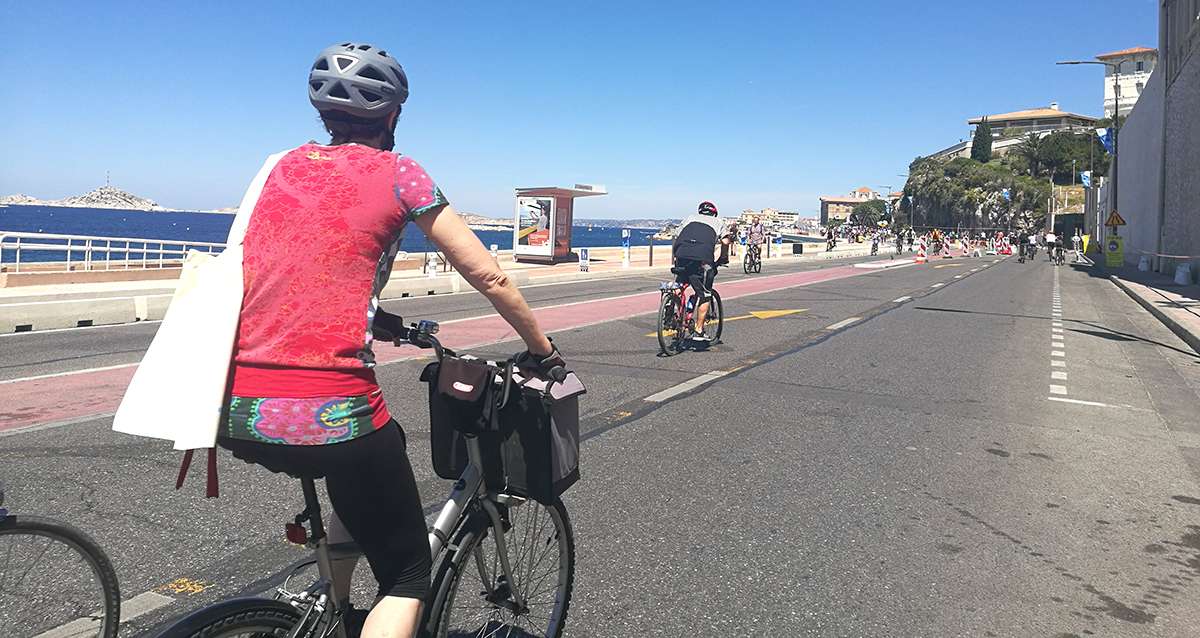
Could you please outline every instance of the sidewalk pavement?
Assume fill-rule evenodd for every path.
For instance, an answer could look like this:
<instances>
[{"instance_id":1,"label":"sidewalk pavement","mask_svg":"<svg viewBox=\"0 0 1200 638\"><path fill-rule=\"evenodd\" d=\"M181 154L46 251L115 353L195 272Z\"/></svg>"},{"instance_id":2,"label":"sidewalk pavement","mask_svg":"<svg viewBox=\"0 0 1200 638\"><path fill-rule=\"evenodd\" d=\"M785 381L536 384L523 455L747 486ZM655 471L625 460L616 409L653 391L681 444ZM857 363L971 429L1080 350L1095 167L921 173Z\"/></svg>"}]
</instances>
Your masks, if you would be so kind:
<instances>
[{"instance_id":1,"label":"sidewalk pavement","mask_svg":"<svg viewBox=\"0 0 1200 638\"><path fill-rule=\"evenodd\" d=\"M1177 285L1170 276L1153 272L1140 272L1135 268L1127 266L1122 268L1111 268L1103 270L1115 284L1162 322L1200 354L1200 285Z\"/></svg>"},{"instance_id":2,"label":"sidewalk pavement","mask_svg":"<svg viewBox=\"0 0 1200 638\"><path fill-rule=\"evenodd\" d=\"M0 288L0 334L4 333L129 323L162 319L173 295L176 280L149 280L142 281L104 282L24 286L15 288ZM539 285L658 273L667 278L670 261L670 245L663 243L655 246L651 267L649 246L632 247L629 267L624 266L621 247L592 248L588 272L581 272L579 262L544 264L512 261L511 253L501 253L496 257L517 286ZM431 276L419 269L395 269L380 295L383 300L471 291L470 285L455 272L440 270ZM824 260L870 255L870 244L841 244L832 252L825 252L823 244L808 243L802 255L792 255L790 245L772 246L768 263L796 260ZM731 258L731 268L738 268L744 247L740 247L736 258ZM879 257L884 258L894 253L891 246L880 249Z\"/></svg>"}]
</instances>

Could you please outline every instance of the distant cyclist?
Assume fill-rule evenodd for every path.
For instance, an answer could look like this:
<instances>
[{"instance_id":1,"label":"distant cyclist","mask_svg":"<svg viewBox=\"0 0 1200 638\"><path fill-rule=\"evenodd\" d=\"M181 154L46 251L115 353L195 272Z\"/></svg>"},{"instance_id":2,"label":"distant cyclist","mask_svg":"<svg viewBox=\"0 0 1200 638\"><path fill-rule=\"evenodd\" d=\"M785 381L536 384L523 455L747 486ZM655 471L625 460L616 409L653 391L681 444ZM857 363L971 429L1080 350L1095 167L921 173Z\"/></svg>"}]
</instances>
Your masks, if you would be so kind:
<instances>
[{"instance_id":1,"label":"distant cyclist","mask_svg":"<svg viewBox=\"0 0 1200 638\"><path fill-rule=\"evenodd\" d=\"M1057 265L1059 252L1061 248L1056 235L1051 228L1044 235L1047 252L1049 259Z\"/></svg>"},{"instance_id":2,"label":"distant cyclist","mask_svg":"<svg viewBox=\"0 0 1200 638\"><path fill-rule=\"evenodd\" d=\"M766 232L763 224L760 218L756 216L747 231L747 245L748 249L755 254L756 258L760 257L761 245L766 240Z\"/></svg>"},{"instance_id":3,"label":"distant cyclist","mask_svg":"<svg viewBox=\"0 0 1200 638\"><path fill-rule=\"evenodd\" d=\"M1082 238L1077 228L1072 238L1072 246L1074 254L1073 262L1077 263L1083 261L1082 256Z\"/></svg>"},{"instance_id":4,"label":"distant cyclist","mask_svg":"<svg viewBox=\"0 0 1200 638\"><path fill-rule=\"evenodd\" d=\"M698 206L698 213L684 220L677 233L672 246L673 264L683 271L677 275L677 282L687 283L692 287L697 299L693 340L699 342L712 341L704 329L711 297L710 292L715 279L717 266L728 263L728 252L731 241L728 235L723 235L717 208L712 202L704 201Z\"/></svg>"}]
</instances>

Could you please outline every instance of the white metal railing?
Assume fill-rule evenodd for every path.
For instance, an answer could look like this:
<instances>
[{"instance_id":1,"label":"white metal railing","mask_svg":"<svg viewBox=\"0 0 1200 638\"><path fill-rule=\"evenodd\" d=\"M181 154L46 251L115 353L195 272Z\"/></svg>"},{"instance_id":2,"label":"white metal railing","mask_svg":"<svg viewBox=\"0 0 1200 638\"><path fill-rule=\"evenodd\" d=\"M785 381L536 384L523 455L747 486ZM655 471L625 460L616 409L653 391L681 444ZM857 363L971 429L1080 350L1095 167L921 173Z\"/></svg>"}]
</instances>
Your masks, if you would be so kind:
<instances>
[{"instance_id":1,"label":"white metal railing","mask_svg":"<svg viewBox=\"0 0 1200 638\"><path fill-rule=\"evenodd\" d=\"M219 253L227 246L223 243L137 238L72 235L6 231L0 230L0 267L18 272L23 268L45 271L102 270L145 268L160 268L181 263L187 251L193 249L210 253Z\"/></svg>"}]
</instances>

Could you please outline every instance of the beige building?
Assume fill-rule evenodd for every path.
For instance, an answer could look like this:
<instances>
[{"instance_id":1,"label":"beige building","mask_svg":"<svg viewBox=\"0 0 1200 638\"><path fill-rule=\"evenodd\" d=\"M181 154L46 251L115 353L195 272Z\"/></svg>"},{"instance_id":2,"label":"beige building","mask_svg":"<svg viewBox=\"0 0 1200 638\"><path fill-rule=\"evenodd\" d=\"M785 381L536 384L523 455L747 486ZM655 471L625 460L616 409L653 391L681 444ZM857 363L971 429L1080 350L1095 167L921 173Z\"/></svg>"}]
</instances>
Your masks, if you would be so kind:
<instances>
[{"instance_id":1,"label":"beige building","mask_svg":"<svg viewBox=\"0 0 1200 638\"><path fill-rule=\"evenodd\" d=\"M843 222L847 221L855 205L872 200L886 199L894 209L898 201L903 197L903 193L890 193L886 198L866 186L856 189L846 196L820 196L820 214L819 223L823 226L828 226L830 222L835 220Z\"/></svg>"},{"instance_id":2,"label":"beige building","mask_svg":"<svg viewBox=\"0 0 1200 638\"><path fill-rule=\"evenodd\" d=\"M993 140L992 151L993 157L1001 157L1018 145L1027 134L1036 133L1043 136L1053 132L1066 130L1071 131L1088 132L1095 125L1097 118L1064 111L1060 109L1057 102L1051 102L1048 107L1023 110L986 116L992 131ZM932 157L947 159L971 156L971 148L976 127L982 122L985 116L969 119L970 132L968 138L934 153Z\"/></svg>"},{"instance_id":3,"label":"beige building","mask_svg":"<svg viewBox=\"0 0 1200 638\"><path fill-rule=\"evenodd\" d=\"M1105 67L1103 112L1106 117L1111 117L1115 103L1120 115L1127 116L1132 110L1149 80L1158 59L1158 49L1144 47L1135 47L1096 56L1097 60L1115 65ZM1116 80L1114 87L1114 73Z\"/></svg>"}]
</instances>

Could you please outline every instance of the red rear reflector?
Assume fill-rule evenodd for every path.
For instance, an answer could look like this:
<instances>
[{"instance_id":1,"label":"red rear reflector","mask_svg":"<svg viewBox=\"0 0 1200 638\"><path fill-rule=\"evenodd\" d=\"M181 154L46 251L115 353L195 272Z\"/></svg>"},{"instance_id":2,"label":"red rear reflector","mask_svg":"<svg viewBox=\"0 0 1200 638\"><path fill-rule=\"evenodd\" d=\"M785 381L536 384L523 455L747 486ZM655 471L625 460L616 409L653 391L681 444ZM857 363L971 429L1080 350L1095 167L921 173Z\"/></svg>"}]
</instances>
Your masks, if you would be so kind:
<instances>
[{"instance_id":1,"label":"red rear reflector","mask_svg":"<svg viewBox=\"0 0 1200 638\"><path fill-rule=\"evenodd\" d=\"M307 541L307 535L305 527L303 525L295 523L286 524L286 537L289 542L299 545L304 545Z\"/></svg>"}]
</instances>

